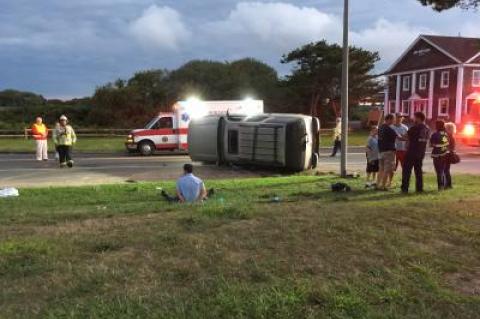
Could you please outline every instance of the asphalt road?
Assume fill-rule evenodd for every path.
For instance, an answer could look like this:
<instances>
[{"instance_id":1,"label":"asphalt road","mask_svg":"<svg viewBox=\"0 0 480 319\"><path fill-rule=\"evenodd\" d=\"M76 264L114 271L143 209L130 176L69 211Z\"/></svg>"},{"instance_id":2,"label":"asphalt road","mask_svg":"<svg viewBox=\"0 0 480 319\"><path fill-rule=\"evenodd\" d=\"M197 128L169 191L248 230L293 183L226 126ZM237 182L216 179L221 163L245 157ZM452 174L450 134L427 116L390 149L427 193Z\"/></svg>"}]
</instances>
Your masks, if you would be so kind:
<instances>
[{"instance_id":1,"label":"asphalt road","mask_svg":"<svg viewBox=\"0 0 480 319\"><path fill-rule=\"evenodd\" d=\"M25 187L87 185L111 183L121 183L133 181L150 181L174 179L180 174L184 163L191 162L188 156L180 155L159 155L148 157L121 155L76 154L75 159L77 164L71 169L60 169L53 159L47 162L38 162L33 159L33 154L0 154L0 187ZM276 172L257 169L234 167L217 167L213 165L204 165L200 163L193 163L197 166L196 173L205 178L233 178L275 175ZM480 149L464 149L460 151L462 162L453 168L454 173L462 173L480 175ZM348 159L349 171L363 172L365 165L365 155L360 149L352 149ZM325 172L339 172L339 157L333 158L322 156L318 170ZM433 171L431 158L427 157L425 161L425 169L428 173Z\"/></svg>"}]
</instances>

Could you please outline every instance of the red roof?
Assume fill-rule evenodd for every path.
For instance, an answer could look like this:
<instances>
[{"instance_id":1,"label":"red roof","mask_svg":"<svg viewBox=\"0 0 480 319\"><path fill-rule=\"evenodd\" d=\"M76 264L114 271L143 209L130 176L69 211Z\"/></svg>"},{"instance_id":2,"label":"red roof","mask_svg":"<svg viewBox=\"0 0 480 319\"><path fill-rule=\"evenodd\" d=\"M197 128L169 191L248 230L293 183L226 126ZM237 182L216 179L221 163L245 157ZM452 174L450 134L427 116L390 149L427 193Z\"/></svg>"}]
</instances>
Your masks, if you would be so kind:
<instances>
[{"instance_id":1,"label":"red roof","mask_svg":"<svg viewBox=\"0 0 480 319\"><path fill-rule=\"evenodd\" d=\"M480 52L480 38L470 38L460 37L444 36L426 35L422 35L421 38L423 38L445 51L463 63L467 62L470 59Z\"/></svg>"}]
</instances>

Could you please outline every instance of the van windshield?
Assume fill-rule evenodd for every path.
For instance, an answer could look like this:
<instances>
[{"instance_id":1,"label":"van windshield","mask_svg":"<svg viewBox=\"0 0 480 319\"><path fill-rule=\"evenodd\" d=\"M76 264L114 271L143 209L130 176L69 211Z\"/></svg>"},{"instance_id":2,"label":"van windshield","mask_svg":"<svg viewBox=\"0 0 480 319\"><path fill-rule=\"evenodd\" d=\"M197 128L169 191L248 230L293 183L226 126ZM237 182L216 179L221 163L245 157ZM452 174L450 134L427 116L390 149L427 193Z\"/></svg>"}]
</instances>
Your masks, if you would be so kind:
<instances>
[{"instance_id":1,"label":"van windshield","mask_svg":"<svg viewBox=\"0 0 480 319\"><path fill-rule=\"evenodd\" d=\"M159 119L159 117L156 117L154 118L149 122L145 125L145 129L148 129L152 128Z\"/></svg>"}]
</instances>

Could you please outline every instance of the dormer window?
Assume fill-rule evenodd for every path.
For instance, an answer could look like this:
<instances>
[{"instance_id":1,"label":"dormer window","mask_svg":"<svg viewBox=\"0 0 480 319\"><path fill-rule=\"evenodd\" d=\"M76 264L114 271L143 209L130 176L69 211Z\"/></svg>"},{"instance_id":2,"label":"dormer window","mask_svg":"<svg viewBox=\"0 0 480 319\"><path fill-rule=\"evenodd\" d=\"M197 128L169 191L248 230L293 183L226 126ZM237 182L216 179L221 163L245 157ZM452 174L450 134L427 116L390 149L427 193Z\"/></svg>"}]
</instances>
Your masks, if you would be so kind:
<instances>
[{"instance_id":1,"label":"dormer window","mask_svg":"<svg viewBox=\"0 0 480 319\"><path fill-rule=\"evenodd\" d=\"M442 71L441 76L441 82L440 84L441 88L448 88L449 86L450 75L450 71Z\"/></svg>"},{"instance_id":2,"label":"dormer window","mask_svg":"<svg viewBox=\"0 0 480 319\"><path fill-rule=\"evenodd\" d=\"M410 78L411 80L410 76L404 76L402 81L403 81L402 83L403 91L410 91Z\"/></svg>"}]
</instances>

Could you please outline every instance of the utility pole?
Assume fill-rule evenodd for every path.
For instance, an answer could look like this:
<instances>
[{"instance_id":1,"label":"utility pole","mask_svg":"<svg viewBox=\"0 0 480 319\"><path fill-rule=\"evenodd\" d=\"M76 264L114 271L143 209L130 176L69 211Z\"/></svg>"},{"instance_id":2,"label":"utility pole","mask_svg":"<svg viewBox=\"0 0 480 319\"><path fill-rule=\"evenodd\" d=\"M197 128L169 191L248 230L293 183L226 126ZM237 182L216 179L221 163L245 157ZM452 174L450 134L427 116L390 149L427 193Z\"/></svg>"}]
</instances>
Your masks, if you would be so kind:
<instances>
[{"instance_id":1,"label":"utility pole","mask_svg":"<svg viewBox=\"0 0 480 319\"><path fill-rule=\"evenodd\" d=\"M349 86L349 0L344 0L343 34L343 50L342 73L341 102L341 122L342 126L341 135L341 163L340 174L343 178L347 177L347 158L348 136L348 128L349 124L348 115L348 108L349 94L348 90Z\"/></svg>"}]
</instances>

